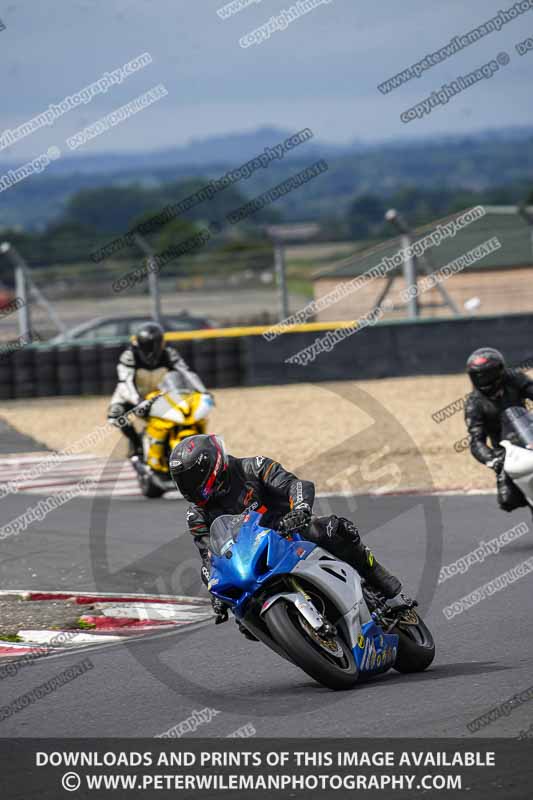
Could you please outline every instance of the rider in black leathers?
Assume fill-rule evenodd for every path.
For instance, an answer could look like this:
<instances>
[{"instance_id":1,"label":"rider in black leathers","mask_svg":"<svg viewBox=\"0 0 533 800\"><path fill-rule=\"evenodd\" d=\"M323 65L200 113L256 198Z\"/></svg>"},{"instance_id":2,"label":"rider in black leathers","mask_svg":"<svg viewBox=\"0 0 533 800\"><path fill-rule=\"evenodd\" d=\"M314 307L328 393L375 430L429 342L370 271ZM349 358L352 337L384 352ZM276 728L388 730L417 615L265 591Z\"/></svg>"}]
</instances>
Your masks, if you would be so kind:
<instances>
[{"instance_id":1,"label":"rider in black leathers","mask_svg":"<svg viewBox=\"0 0 533 800\"><path fill-rule=\"evenodd\" d=\"M513 406L525 407L525 399L533 399L533 382L524 373L506 368L505 361L501 353L493 348L480 348L472 353L467 362L467 371L474 387L465 404L465 420L470 437L470 447L472 455L481 463L494 470L497 476L497 492L498 502L502 510L509 512L519 507L528 505L522 492L503 471L505 452L499 445L501 438L501 415L504 410Z\"/></svg>"},{"instance_id":2,"label":"rider in black leathers","mask_svg":"<svg viewBox=\"0 0 533 800\"><path fill-rule=\"evenodd\" d=\"M247 508L263 510L262 524L286 534L296 531L354 567L371 586L385 597L391 608L407 607L413 603L401 592L401 582L377 562L369 549L362 544L357 528L350 520L334 516L320 517L312 515L315 492L313 483L299 478L268 457L236 458L226 453L221 439L213 435L198 435L187 438L174 448L169 461L170 473L182 495L192 503L187 513L188 526L202 559L202 580L207 584L210 572L208 552L210 524L222 514L239 514ZM213 606L221 622L227 618L227 610L222 602L214 597Z\"/></svg>"}]
</instances>

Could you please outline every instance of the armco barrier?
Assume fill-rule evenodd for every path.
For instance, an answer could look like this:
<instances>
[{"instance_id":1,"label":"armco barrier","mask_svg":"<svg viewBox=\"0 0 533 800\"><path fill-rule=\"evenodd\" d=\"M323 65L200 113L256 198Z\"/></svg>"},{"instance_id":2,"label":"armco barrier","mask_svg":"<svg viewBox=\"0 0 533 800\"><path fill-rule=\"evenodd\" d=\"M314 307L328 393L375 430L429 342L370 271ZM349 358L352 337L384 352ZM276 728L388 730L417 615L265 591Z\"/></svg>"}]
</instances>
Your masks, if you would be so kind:
<instances>
[{"instance_id":1,"label":"armco barrier","mask_svg":"<svg viewBox=\"0 0 533 800\"><path fill-rule=\"evenodd\" d=\"M463 371L468 354L479 346L489 345L501 349L510 363L519 363L533 353L533 313L495 317L472 317L385 323L366 328L340 342L329 352L323 352L305 366L287 363L286 359L308 346L334 328L342 328L344 323L302 325L268 342L261 334L267 328L209 330L190 333L168 334L168 342L177 347L185 360L203 379L208 388L296 383L458 373ZM117 382L116 367L119 356L128 342L93 343L85 342L78 345L37 345L0 357L0 400L38 396L111 394Z\"/></svg>"},{"instance_id":2,"label":"armco barrier","mask_svg":"<svg viewBox=\"0 0 533 800\"><path fill-rule=\"evenodd\" d=\"M244 385L284 384L304 381L313 382L340 380L358 380L423 375L458 373L464 371L467 357L475 349L482 346L495 346L504 353L509 363L519 363L533 352L533 313L495 317L466 317L446 319L390 322L366 328L340 342L329 352L322 353L313 361L304 366L286 363L286 359L308 346L324 333L296 333L279 337L270 343L260 336L247 337L244 343Z\"/></svg>"}]
</instances>

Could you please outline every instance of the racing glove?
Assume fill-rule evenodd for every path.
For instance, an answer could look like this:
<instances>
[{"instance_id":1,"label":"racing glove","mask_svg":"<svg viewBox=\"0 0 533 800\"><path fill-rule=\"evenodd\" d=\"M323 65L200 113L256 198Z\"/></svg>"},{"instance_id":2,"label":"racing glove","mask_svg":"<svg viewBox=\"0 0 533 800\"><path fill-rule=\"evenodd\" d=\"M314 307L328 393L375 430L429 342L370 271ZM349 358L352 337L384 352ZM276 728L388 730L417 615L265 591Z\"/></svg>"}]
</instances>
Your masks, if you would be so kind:
<instances>
[{"instance_id":1,"label":"racing glove","mask_svg":"<svg viewBox=\"0 0 533 800\"><path fill-rule=\"evenodd\" d=\"M228 621L228 607L223 601L216 597L211 596L211 599L213 611L215 615L215 625L218 625L227 621Z\"/></svg>"},{"instance_id":2,"label":"racing glove","mask_svg":"<svg viewBox=\"0 0 533 800\"><path fill-rule=\"evenodd\" d=\"M504 466L505 456L506 455L500 454L486 462L486 466L493 470L499 475L502 471Z\"/></svg>"},{"instance_id":3,"label":"racing glove","mask_svg":"<svg viewBox=\"0 0 533 800\"><path fill-rule=\"evenodd\" d=\"M296 532L305 532L309 526L312 514L310 506L305 503L301 503L288 513L281 518L277 529L283 534L288 534Z\"/></svg>"},{"instance_id":4,"label":"racing glove","mask_svg":"<svg viewBox=\"0 0 533 800\"><path fill-rule=\"evenodd\" d=\"M201 568L201 579L205 586L209 586L208 585L210 578L210 568L208 564L204 562Z\"/></svg>"},{"instance_id":5,"label":"racing glove","mask_svg":"<svg viewBox=\"0 0 533 800\"><path fill-rule=\"evenodd\" d=\"M228 607L224 602L211 594L211 602L214 614L215 614L215 624L217 625L227 621L228 619ZM201 569L201 578L203 582L207 587L210 579L210 566L208 561L205 559Z\"/></svg>"}]
</instances>

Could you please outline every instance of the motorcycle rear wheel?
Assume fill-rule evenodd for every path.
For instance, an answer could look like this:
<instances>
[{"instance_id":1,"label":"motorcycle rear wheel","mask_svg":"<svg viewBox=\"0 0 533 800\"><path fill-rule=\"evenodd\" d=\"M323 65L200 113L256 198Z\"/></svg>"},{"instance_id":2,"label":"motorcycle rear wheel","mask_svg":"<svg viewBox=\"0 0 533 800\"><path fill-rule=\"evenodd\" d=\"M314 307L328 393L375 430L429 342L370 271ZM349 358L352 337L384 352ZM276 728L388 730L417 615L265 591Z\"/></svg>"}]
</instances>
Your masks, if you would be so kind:
<instances>
[{"instance_id":1,"label":"motorcycle rear wheel","mask_svg":"<svg viewBox=\"0 0 533 800\"><path fill-rule=\"evenodd\" d=\"M326 641L320 645L320 637L309 627L292 604L280 598L264 614L264 620L271 636L282 648L294 663L319 683L335 690L344 690L353 688L358 681L359 673L352 651L340 636L335 636L331 641L331 646L335 648L336 653L328 653Z\"/></svg>"}]
</instances>

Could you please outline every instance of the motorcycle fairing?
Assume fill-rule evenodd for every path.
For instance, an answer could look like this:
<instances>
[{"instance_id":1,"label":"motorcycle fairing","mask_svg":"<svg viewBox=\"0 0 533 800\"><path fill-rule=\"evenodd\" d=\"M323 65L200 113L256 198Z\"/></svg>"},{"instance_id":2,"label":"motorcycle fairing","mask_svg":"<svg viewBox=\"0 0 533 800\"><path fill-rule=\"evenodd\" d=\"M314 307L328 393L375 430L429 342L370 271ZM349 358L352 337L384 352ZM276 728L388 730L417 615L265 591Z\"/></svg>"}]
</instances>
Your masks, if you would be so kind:
<instances>
[{"instance_id":1,"label":"motorcycle fairing","mask_svg":"<svg viewBox=\"0 0 533 800\"><path fill-rule=\"evenodd\" d=\"M191 435L205 433L207 417L213 405L213 401L209 395L198 392L182 394L171 390L157 397L152 405L144 434L144 453L146 464L155 471L168 474L167 446L171 450L183 439Z\"/></svg>"},{"instance_id":2,"label":"motorcycle fairing","mask_svg":"<svg viewBox=\"0 0 533 800\"><path fill-rule=\"evenodd\" d=\"M259 524L261 514L252 511L248 513L246 520L241 527L238 536L238 547L230 546L222 556L211 554L211 574L208 588L212 593L232 606L233 612L238 619L242 617L246 603L259 589L267 581L278 575L291 573L296 565L316 548L314 544L304 540L297 534L293 536L291 541L282 538L274 531Z\"/></svg>"},{"instance_id":3,"label":"motorcycle fairing","mask_svg":"<svg viewBox=\"0 0 533 800\"><path fill-rule=\"evenodd\" d=\"M529 505L533 507L533 451L516 445L507 440L500 441L500 445L505 448L504 471L513 481L523 493Z\"/></svg>"},{"instance_id":4,"label":"motorcycle fairing","mask_svg":"<svg viewBox=\"0 0 533 800\"><path fill-rule=\"evenodd\" d=\"M166 456L166 443L170 433L175 426L175 422L155 417L150 417L144 431L143 441L145 461L148 466L155 470L168 473L168 460Z\"/></svg>"},{"instance_id":5,"label":"motorcycle fairing","mask_svg":"<svg viewBox=\"0 0 533 800\"><path fill-rule=\"evenodd\" d=\"M156 398L151 408L150 416L167 421L171 421L177 424L190 426L197 422L206 418L209 414L212 408L213 404L212 398L207 394L197 392L189 393L180 393L173 391L169 391Z\"/></svg>"},{"instance_id":6,"label":"motorcycle fairing","mask_svg":"<svg viewBox=\"0 0 533 800\"><path fill-rule=\"evenodd\" d=\"M356 663L361 673L375 674L389 669L394 663L397 657L399 636L395 634L385 634L373 619L362 625L357 643L353 650Z\"/></svg>"},{"instance_id":7,"label":"motorcycle fairing","mask_svg":"<svg viewBox=\"0 0 533 800\"><path fill-rule=\"evenodd\" d=\"M343 614L336 624L343 627L354 654L357 665L362 673L371 672L378 672L391 666L397 655L392 656L393 651L397 654L398 636L391 634L384 634L380 627L372 619L363 595L360 576L351 566L337 559L318 546L306 561L296 565L293 574L302 576L334 600L337 607ZM337 580L332 583L332 577Z\"/></svg>"}]
</instances>

